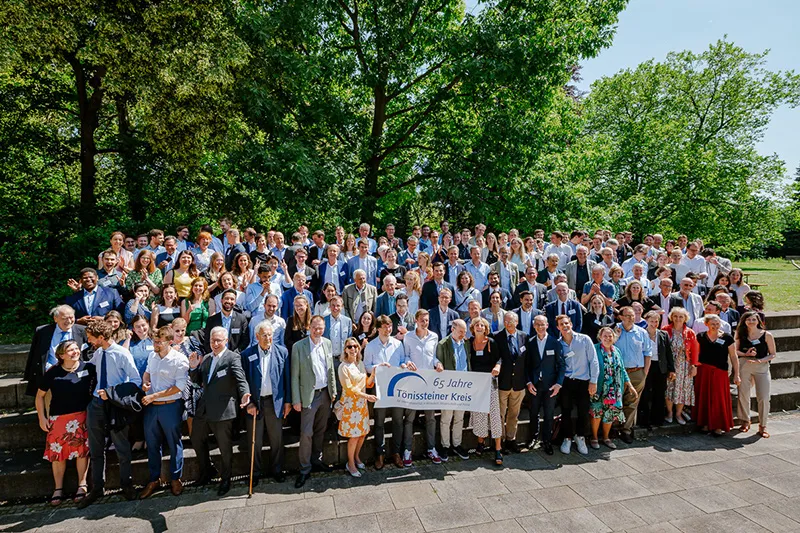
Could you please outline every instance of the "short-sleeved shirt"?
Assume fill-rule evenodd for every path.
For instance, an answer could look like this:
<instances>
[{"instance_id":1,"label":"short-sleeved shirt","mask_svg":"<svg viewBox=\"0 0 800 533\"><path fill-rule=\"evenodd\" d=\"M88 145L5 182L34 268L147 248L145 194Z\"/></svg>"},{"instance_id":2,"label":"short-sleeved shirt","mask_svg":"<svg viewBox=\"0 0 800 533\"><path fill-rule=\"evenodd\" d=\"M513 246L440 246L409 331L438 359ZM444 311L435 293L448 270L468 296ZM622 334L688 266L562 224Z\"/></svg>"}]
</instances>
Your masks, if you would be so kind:
<instances>
[{"instance_id":1,"label":"short-sleeved shirt","mask_svg":"<svg viewBox=\"0 0 800 533\"><path fill-rule=\"evenodd\" d=\"M96 379L95 366L82 361L75 372L67 372L60 364L52 367L44 373L39 384L40 390L53 392L49 412L50 416L63 415L85 411L92 397L92 384Z\"/></svg>"},{"instance_id":2,"label":"short-sleeved shirt","mask_svg":"<svg viewBox=\"0 0 800 533\"><path fill-rule=\"evenodd\" d=\"M711 341L708 336L707 332L698 334L697 339L700 347L699 354L699 362L704 365L709 365L728 371L728 356L729 346L734 343L734 338L725 333L720 333L716 341Z\"/></svg>"}]
</instances>

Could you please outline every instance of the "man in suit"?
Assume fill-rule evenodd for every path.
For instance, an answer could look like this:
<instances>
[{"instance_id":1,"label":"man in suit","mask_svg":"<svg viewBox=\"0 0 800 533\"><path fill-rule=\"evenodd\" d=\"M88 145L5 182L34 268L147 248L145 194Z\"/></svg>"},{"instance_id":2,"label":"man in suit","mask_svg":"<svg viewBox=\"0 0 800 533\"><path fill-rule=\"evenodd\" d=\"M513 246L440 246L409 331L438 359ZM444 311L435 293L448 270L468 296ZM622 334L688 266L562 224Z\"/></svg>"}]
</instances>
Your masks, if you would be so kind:
<instances>
[{"instance_id":1,"label":"man in suit","mask_svg":"<svg viewBox=\"0 0 800 533\"><path fill-rule=\"evenodd\" d=\"M377 286L378 271L377 260L373 257L369 255L369 246L366 240L361 240L357 242L359 255L352 258L348 261L348 270L351 274L351 284L355 278L355 271L360 270L364 271L366 275L366 282L373 287Z\"/></svg>"},{"instance_id":2,"label":"man in suit","mask_svg":"<svg viewBox=\"0 0 800 533\"><path fill-rule=\"evenodd\" d=\"M266 429L270 450L271 475L276 481L282 482L286 479L283 471L284 457L284 449L282 435L283 421L291 409L291 380L289 355L284 347L273 343L273 330L270 324L264 320L256 328L257 344L248 348L241 353L241 362L252 399L247 407L247 414L251 417L256 416L255 433L254 479L252 484L256 486L262 473L262 451L264 430ZM253 442L253 424L249 422L246 425L248 443Z\"/></svg>"},{"instance_id":3,"label":"man in suit","mask_svg":"<svg viewBox=\"0 0 800 533\"><path fill-rule=\"evenodd\" d=\"M305 296L309 304L309 309L313 309L313 296L311 292L305 288L306 280L306 275L297 271L292 278L293 283L292 287L284 291L281 297L281 315L286 321L293 315L294 309L294 298L299 295Z\"/></svg>"},{"instance_id":4,"label":"man in suit","mask_svg":"<svg viewBox=\"0 0 800 533\"><path fill-rule=\"evenodd\" d=\"M582 327L583 309L581 305L575 300L568 299L569 289L566 283L559 283L556 287L557 300L546 305L545 312L549 325L549 334L557 338L559 332L556 321L556 317L563 314L569 317L573 325L573 331L580 332Z\"/></svg>"},{"instance_id":5,"label":"man in suit","mask_svg":"<svg viewBox=\"0 0 800 533\"><path fill-rule=\"evenodd\" d=\"M704 310L703 302L701 297L693 291L695 284L691 278L686 277L680 280L679 288L678 292L673 293L670 299L670 309L674 307L682 307L686 309L689 315L689 319L686 325L690 328L693 326L695 321L703 316Z\"/></svg>"},{"instance_id":6,"label":"man in suit","mask_svg":"<svg viewBox=\"0 0 800 533\"><path fill-rule=\"evenodd\" d=\"M408 298L406 294L399 294L396 299L395 303L396 307L396 312L389 316L392 323L392 335L398 340L402 341L407 332L414 329L414 317L408 311Z\"/></svg>"},{"instance_id":7,"label":"man in suit","mask_svg":"<svg viewBox=\"0 0 800 533\"><path fill-rule=\"evenodd\" d=\"M445 370L466 372L471 370L470 361L471 355L471 348L470 343L465 341L467 329L466 323L462 320L457 318L452 322L452 333L440 341L437 346L437 357ZM443 461L447 461L451 452L464 460L469 458L468 451L461 446L463 430L465 411L455 410L442 410L440 420L441 444L440 456Z\"/></svg>"},{"instance_id":8,"label":"man in suit","mask_svg":"<svg viewBox=\"0 0 800 533\"><path fill-rule=\"evenodd\" d=\"M201 359L193 353L190 357L190 377L194 383L201 385L203 392L197 406L192 428L191 441L199 461L200 475L197 486L208 483L212 477L208 441L211 432L215 435L220 454L220 470L221 481L217 494L221 496L229 492L232 469L232 435L233 421L237 416L237 405L244 408L250 403L251 394L242 366L240 355L228 349L228 332L224 327L218 326L210 330L210 352Z\"/></svg>"},{"instance_id":9,"label":"man in suit","mask_svg":"<svg viewBox=\"0 0 800 533\"><path fill-rule=\"evenodd\" d=\"M226 337L228 341L228 348L235 352L240 353L250 345L248 323L247 319L244 314L234 309L236 301L237 294L234 289L226 289L222 294L220 299L221 305L221 311L208 318L205 330L204 343L204 351L211 351L211 339L210 332L217 327L222 327L226 332Z\"/></svg>"},{"instance_id":10,"label":"man in suit","mask_svg":"<svg viewBox=\"0 0 800 533\"><path fill-rule=\"evenodd\" d=\"M731 307L732 299L729 293L723 292L719 292L714 299L719 303L721 308L719 314L721 319L729 324L732 330L735 330L738 325L740 318L739 312Z\"/></svg>"},{"instance_id":11,"label":"man in suit","mask_svg":"<svg viewBox=\"0 0 800 533\"><path fill-rule=\"evenodd\" d=\"M367 284L367 275L364 270L357 269L354 273L354 281L351 285L346 286L342 294L343 304L345 312L353 322L357 323L361 316L366 311L374 312L377 298L377 289L373 286Z\"/></svg>"},{"instance_id":12,"label":"man in suit","mask_svg":"<svg viewBox=\"0 0 800 533\"><path fill-rule=\"evenodd\" d=\"M449 308L452 298L452 294L451 290L447 288L443 288L439 293L438 298L438 306L433 308L429 309L430 316L429 324L429 328L440 340L450 335L453 321L459 318L459 314L455 311Z\"/></svg>"},{"instance_id":13,"label":"man in suit","mask_svg":"<svg viewBox=\"0 0 800 533\"><path fill-rule=\"evenodd\" d=\"M500 275L495 271L490 271L488 275L488 287L481 293L482 297L482 306L484 309L490 307L490 297L495 292L499 292L502 300L502 307L505 309L509 309L513 300L510 292L500 286Z\"/></svg>"},{"instance_id":14,"label":"man in suit","mask_svg":"<svg viewBox=\"0 0 800 533\"><path fill-rule=\"evenodd\" d=\"M396 277L390 274L384 278L382 287L383 291L378 297L376 301L376 308L375 312L376 316L384 315L389 316L395 313L396 307L396 301L397 297L400 293L396 290Z\"/></svg>"},{"instance_id":15,"label":"man in suit","mask_svg":"<svg viewBox=\"0 0 800 533\"><path fill-rule=\"evenodd\" d=\"M650 298L663 312L661 319L660 328L663 328L667 326L669 322L669 314L671 307L673 292L673 281L669 278L659 280L659 292Z\"/></svg>"},{"instance_id":16,"label":"man in suit","mask_svg":"<svg viewBox=\"0 0 800 533\"><path fill-rule=\"evenodd\" d=\"M338 357L342 355L346 339L352 336L353 328L353 322L349 317L342 313L343 301L340 296L334 296L330 301L330 314L324 317L325 330L322 336L331 341L332 349L332 353L335 365L338 372Z\"/></svg>"},{"instance_id":17,"label":"man in suit","mask_svg":"<svg viewBox=\"0 0 800 533\"><path fill-rule=\"evenodd\" d=\"M491 271L498 273L500 280L500 286L510 293L513 293L519 281L519 273L517 265L509 261L510 251L507 247L501 247L498 253L499 260L490 267Z\"/></svg>"},{"instance_id":18,"label":"man in suit","mask_svg":"<svg viewBox=\"0 0 800 533\"><path fill-rule=\"evenodd\" d=\"M495 343L498 353L498 362L494 369L498 371L498 393L501 418L504 422L503 431L504 446L507 451L516 452L520 450L516 440L516 436L519 412L527 390L526 351L527 336L516 328L518 319L516 313L505 313L503 318L504 328L495 335Z\"/></svg>"},{"instance_id":19,"label":"man in suit","mask_svg":"<svg viewBox=\"0 0 800 533\"><path fill-rule=\"evenodd\" d=\"M518 328L529 337L535 333L533 324L534 318L541 314L533 306L534 299L532 294L526 290L521 295L521 306L513 310L518 316Z\"/></svg>"},{"instance_id":20,"label":"man in suit","mask_svg":"<svg viewBox=\"0 0 800 533\"><path fill-rule=\"evenodd\" d=\"M364 242L368 245L368 254L374 254L377 250L377 244L375 240L369 237L371 230L371 226L367 223L362 223L359 227L358 232L357 243Z\"/></svg>"},{"instance_id":21,"label":"man in suit","mask_svg":"<svg viewBox=\"0 0 800 533\"><path fill-rule=\"evenodd\" d=\"M225 266L228 271L232 270L235 259L240 253L245 253L247 256L247 251L243 244L240 241L240 235L239 230L235 228L231 228L227 233L226 240L227 238L227 247L225 253Z\"/></svg>"},{"instance_id":22,"label":"man in suit","mask_svg":"<svg viewBox=\"0 0 800 533\"><path fill-rule=\"evenodd\" d=\"M441 263L435 263L432 268L433 275L431 280L425 282L422 288L420 300L420 309L431 309L437 305L440 291L444 288L449 288L452 295L455 290L454 286L444 280L445 265ZM451 298L451 307L455 306L454 305Z\"/></svg>"},{"instance_id":23,"label":"man in suit","mask_svg":"<svg viewBox=\"0 0 800 533\"><path fill-rule=\"evenodd\" d=\"M524 279L518 283L513 294L511 307L519 307L521 304L521 294L526 291L531 293L533 297L533 306L538 311L542 311L546 303L547 288L542 284L536 282L537 272L535 266L526 266Z\"/></svg>"},{"instance_id":24,"label":"man in suit","mask_svg":"<svg viewBox=\"0 0 800 533\"><path fill-rule=\"evenodd\" d=\"M328 253L328 246L325 242L325 233L321 230L315 230L312 234L313 245L309 247L308 251L309 255L309 261L311 266L315 268L326 261Z\"/></svg>"},{"instance_id":25,"label":"man in suit","mask_svg":"<svg viewBox=\"0 0 800 533\"><path fill-rule=\"evenodd\" d=\"M315 290L318 298L322 295L322 287L327 283L332 283L336 289L337 294L341 294L348 282L349 278L349 272L347 263L338 259L340 250L337 245L333 244L326 247L327 260L320 263L317 267Z\"/></svg>"},{"instance_id":26,"label":"man in suit","mask_svg":"<svg viewBox=\"0 0 800 533\"><path fill-rule=\"evenodd\" d=\"M287 248L284 259L291 273L297 270L295 268L297 260L296 255L300 250L306 251L306 258L307 256L307 252L303 245L303 235L299 232L294 232L291 237L292 244Z\"/></svg>"},{"instance_id":27,"label":"man in suit","mask_svg":"<svg viewBox=\"0 0 800 533\"><path fill-rule=\"evenodd\" d=\"M579 245L576 250L576 259L566 264L565 271L569 288L575 291L579 300L582 295L584 286L591 278L591 274L593 267L597 264L593 261L588 259L588 250L585 246Z\"/></svg>"},{"instance_id":28,"label":"man in suit","mask_svg":"<svg viewBox=\"0 0 800 533\"><path fill-rule=\"evenodd\" d=\"M287 264L287 266L294 261L293 252L289 247L285 246L284 236L283 233L276 231L273 236L274 242L274 246L270 249L270 253L277 258L280 265ZM283 273L283 266L280 267L280 272Z\"/></svg>"},{"instance_id":29,"label":"man in suit","mask_svg":"<svg viewBox=\"0 0 800 533\"><path fill-rule=\"evenodd\" d=\"M294 256L295 261L293 265L288 266L289 274L291 276L298 272L304 275L306 282L306 288L313 290L312 284L316 271L306 263L308 253L305 248L302 247L295 251Z\"/></svg>"},{"instance_id":30,"label":"man in suit","mask_svg":"<svg viewBox=\"0 0 800 533\"><path fill-rule=\"evenodd\" d=\"M448 259L444 266L445 267L444 274L444 280L450 284L456 287L458 274L466 269L459 261L459 250L457 246L451 245L447 251Z\"/></svg>"},{"instance_id":31,"label":"man in suit","mask_svg":"<svg viewBox=\"0 0 800 533\"><path fill-rule=\"evenodd\" d=\"M548 291L547 296L547 304L554 302L558 299L558 295L556 289L557 285L561 283L566 283L566 275L563 273L559 273L554 277L553 282L553 288ZM571 289L568 289L568 294L567 298L570 300L577 300L577 295L575 291Z\"/></svg>"},{"instance_id":32,"label":"man in suit","mask_svg":"<svg viewBox=\"0 0 800 533\"><path fill-rule=\"evenodd\" d=\"M301 414L301 431L299 447L300 472L295 483L295 488L301 488L309 478L313 466L323 471L331 471L322 461L323 436L330 416L332 402L337 394L335 369L330 341L322 336L325 328L324 318L315 315L311 320L310 335L293 345L291 357L291 388L293 409Z\"/></svg>"},{"instance_id":33,"label":"man in suit","mask_svg":"<svg viewBox=\"0 0 800 533\"><path fill-rule=\"evenodd\" d=\"M548 333L548 321L543 315L537 315L534 320L535 334L527 340L527 389L532 395L530 410L531 433L533 437L530 447L532 449L537 439L541 441L545 454L553 455L552 440L552 432L554 412L556 397L561 389L565 373L565 360L561 345L556 338ZM539 429L539 411L543 411L543 422L540 434Z\"/></svg>"},{"instance_id":34,"label":"man in suit","mask_svg":"<svg viewBox=\"0 0 800 533\"><path fill-rule=\"evenodd\" d=\"M98 286L98 277L95 269L86 267L80 271L80 289L66 298L65 303L74 309L77 324L85 326L93 319L101 319L111 310L120 310L122 306L120 295L114 290Z\"/></svg>"},{"instance_id":35,"label":"man in suit","mask_svg":"<svg viewBox=\"0 0 800 533\"><path fill-rule=\"evenodd\" d=\"M171 269L176 266L178 253L177 246L177 239L173 236L167 236L164 240L164 247L165 251L156 256L155 261L156 266L161 270L162 274L166 274Z\"/></svg>"},{"instance_id":36,"label":"man in suit","mask_svg":"<svg viewBox=\"0 0 800 533\"><path fill-rule=\"evenodd\" d=\"M23 378L27 381L26 390L26 395L35 397L38 390L39 381L46 370L59 363L54 351L60 343L70 340L74 340L83 351L87 341L85 326L75 325L75 309L65 304L54 307L50 312L55 322L37 327L30 348Z\"/></svg>"}]
</instances>

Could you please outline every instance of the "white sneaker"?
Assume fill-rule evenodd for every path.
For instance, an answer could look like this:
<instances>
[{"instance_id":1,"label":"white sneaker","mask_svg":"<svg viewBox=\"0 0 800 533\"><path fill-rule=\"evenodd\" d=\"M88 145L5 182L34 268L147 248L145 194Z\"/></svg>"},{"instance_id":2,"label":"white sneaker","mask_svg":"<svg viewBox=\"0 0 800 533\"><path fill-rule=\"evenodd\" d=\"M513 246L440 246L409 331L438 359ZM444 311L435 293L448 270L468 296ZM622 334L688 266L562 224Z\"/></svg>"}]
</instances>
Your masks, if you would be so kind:
<instances>
[{"instance_id":1,"label":"white sneaker","mask_svg":"<svg viewBox=\"0 0 800 533\"><path fill-rule=\"evenodd\" d=\"M585 437L581 436L577 436L575 439L578 451L581 455L588 455L588 449L585 441Z\"/></svg>"},{"instance_id":2,"label":"white sneaker","mask_svg":"<svg viewBox=\"0 0 800 533\"><path fill-rule=\"evenodd\" d=\"M442 463L442 459L435 448L431 448L433 449L428 450L427 454L428 458L432 461L433 464L440 464Z\"/></svg>"},{"instance_id":3,"label":"white sneaker","mask_svg":"<svg viewBox=\"0 0 800 533\"><path fill-rule=\"evenodd\" d=\"M567 455L570 454L571 447L572 443L572 439L570 438L565 438L562 443L560 450L563 454Z\"/></svg>"}]
</instances>

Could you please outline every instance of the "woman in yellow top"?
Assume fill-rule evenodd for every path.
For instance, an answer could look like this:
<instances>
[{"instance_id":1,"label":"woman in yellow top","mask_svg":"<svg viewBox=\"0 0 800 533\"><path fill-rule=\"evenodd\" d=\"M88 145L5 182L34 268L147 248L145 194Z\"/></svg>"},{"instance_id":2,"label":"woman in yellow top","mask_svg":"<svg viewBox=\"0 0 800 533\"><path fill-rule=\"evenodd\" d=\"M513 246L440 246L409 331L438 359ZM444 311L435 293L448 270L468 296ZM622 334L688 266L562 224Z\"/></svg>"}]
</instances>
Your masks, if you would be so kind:
<instances>
[{"instance_id":1,"label":"woman in yellow top","mask_svg":"<svg viewBox=\"0 0 800 533\"><path fill-rule=\"evenodd\" d=\"M178 256L175 267L164 275L163 284L174 284L179 299L183 299L189 296L191 289L192 281L200 275L196 265L194 256L190 250L182 250Z\"/></svg>"},{"instance_id":2,"label":"woman in yellow top","mask_svg":"<svg viewBox=\"0 0 800 533\"><path fill-rule=\"evenodd\" d=\"M344 351L340 357L341 364L338 370L339 379L342 385L342 395L340 401L343 407L343 411L339 423L339 435L348 438L348 462L345 468L352 477L361 477L360 469L366 468L359 456L360 452L369 430L369 419L368 402L376 402L376 397L365 392L367 387L371 387L374 381L372 376L368 377L362 361L360 343L354 338L350 337L345 342Z\"/></svg>"}]
</instances>

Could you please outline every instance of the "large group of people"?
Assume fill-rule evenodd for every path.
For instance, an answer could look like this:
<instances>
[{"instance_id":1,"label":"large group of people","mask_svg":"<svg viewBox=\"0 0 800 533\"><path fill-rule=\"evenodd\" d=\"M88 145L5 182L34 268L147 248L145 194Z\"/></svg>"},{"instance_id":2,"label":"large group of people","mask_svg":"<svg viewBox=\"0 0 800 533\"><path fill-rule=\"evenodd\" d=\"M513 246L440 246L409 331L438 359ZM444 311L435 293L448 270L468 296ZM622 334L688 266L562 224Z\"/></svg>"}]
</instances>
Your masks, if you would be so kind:
<instances>
[{"instance_id":1,"label":"large group of people","mask_svg":"<svg viewBox=\"0 0 800 533\"><path fill-rule=\"evenodd\" d=\"M253 485L263 476L285 481L284 433L299 433L299 471L294 487L303 487L313 471L330 471L321 454L328 423L338 419L338 434L347 441L346 474L359 478L366 467L361 454L368 433L373 432L375 469L412 467L414 423L424 428L425 458L435 464L487 454L501 467L504 455L539 446L544 453L589 453L589 448L616 447L613 430L628 444L635 428L694 421L701 430L718 437L734 427L729 383L739 386L737 410L741 432L750 430L750 388L756 386L759 436L769 438L770 360L775 357L775 342L765 325L762 294L749 288L741 271L697 240L646 235L636 245L630 232L552 232L547 243L542 229L523 239L516 229L494 235L482 224L453 233L444 221L439 229L415 226L404 242L390 223L376 239L369 224L360 224L356 236L337 226L333 240L301 225L287 244L281 231L239 230L223 218L219 236L203 225L192 244L186 225L170 236L157 229L135 237L116 231L94 265L66 283L73 293L52 310L53 322L36 328L25 374L46 439L45 459L51 462L56 486L51 501L56 506L65 499L63 482L67 461L75 458L80 486L72 498L83 508L103 495L106 451L113 446L119 461L120 486L126 499L147 498L165 483L176 497L183 491L183 423L197 456L200 486L218 476L220 496L231 488L233 444L239 437L253 466ZM374 407L376 369L381 366L420 370L491 373L490 412L440 411ZM132 485L131 454L146 447L149 481L138 494ZM531 437L522 443L517 435L521 409L530 411ZM478 446L468 449L462 441L465 425L473 431ZM215 466L208 453L212 433L220 452ZM169 455L169 480L162 479L162 458ZM265 432L270 449L268 464L262 456ZM391 420L392 442L386 442L386 420Z\"/></svg>"}]
</instances>

